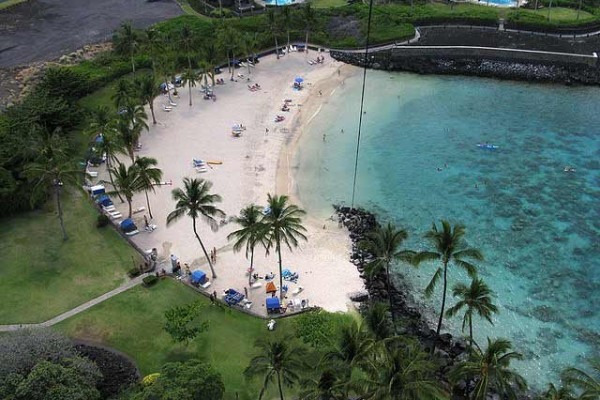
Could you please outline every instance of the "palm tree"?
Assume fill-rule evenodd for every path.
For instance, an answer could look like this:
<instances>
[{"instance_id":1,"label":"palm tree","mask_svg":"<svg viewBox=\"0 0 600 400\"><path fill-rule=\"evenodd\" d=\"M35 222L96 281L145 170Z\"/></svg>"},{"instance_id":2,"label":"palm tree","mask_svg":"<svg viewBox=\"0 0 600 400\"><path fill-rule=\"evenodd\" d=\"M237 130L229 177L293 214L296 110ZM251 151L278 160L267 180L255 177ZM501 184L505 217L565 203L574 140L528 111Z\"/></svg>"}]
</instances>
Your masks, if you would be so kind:
<instances>
[{"instance_id":1,"label":"palm tree","mask_svg":"<svg viewBox=\"0 0 600 400\"><path fill-rule=\"evenodd\" d=\"M152 61L152 69L153 75L158 75L157 64L162 54L164 54L166 42L164 36L161 32L154 28L150 28L146 30L146 34L148 41L148 51Z\"/></svg>"},{"instance_id":2,"label":"palm tree","mask_svg":"<svg viewBox=\"0 0 600 400\"><path fill-rule=\"evenodd\" d=\"M517 399L517 394L515 391L515 387L520 390L525 390L527 386L523 377L509 368L511 360L519 360L523 358L521 354L510 350L513 348L509 340L501 339L491 340L487 338L488 345L486 350L482 351L478 346L471 354L469 359L459 364L450 371L449 376L453 383L463 379L475 379L476 383L470 398L473 400L481 400L486 399L487 394L490 389L501 395L502 398Z\"/></svg>"},{"instance_id":3,"label":"palm tree","mask_svg":"<svg viewBox=\"0 0 600 400\"><path fill-rule=\"evenodd\" d=\"M341 379L337 374L340 370L326 369L318 376L318 379L308 378L301 380L300 384L303 389L299 396L299 400L344 400L348 399L345 381Z\"/></svg>"},{"instance_id":4,"label":"palm tree","mask_svg":"<svg viewBox=\"0 0 600 400\"><path fill-rule=\"evenodd\" d=\"M233 81L234 79L234 71L235 69L233 60L234 60L235 51L239 45L239 32L234 28L230 24L223 22L217 31L217 42L218 46L226 52L228 60L228 64L231 75L230 79Z\"/></svg>"},{"instance_id":5,"label":"palm tree","mask_svg":"<svg viewBox=\"0 0 600 400\"><path fill-rule=\"evenodd\" d=\"M155 79L154 75L145 75L136 79L135 81L137 88L137 92L140 99L143 105L148 104L151 112L153 124L155 125L157 122L155 116L154 108L153 103L155 98L159 93L158 87L155 83Z\"/></svg>"},{"instance_id":6,"label":"palm tree","mask_svg":"<svg viewBox=\"0 0 600 400\"><path fill-rule=\"evenodd\" d=\"M275 46L276 58L279 59L279 49L278 45L277 34L278 26L275 12L273 8L268 8L267 11L267 20L269 27L269 29L274 38L275 44Z\"/></svg>"},{"instance_id":7,"label":"palm tree","mask_svg":"<svg viewBox=\"0 0 600 400\"><path fill-rule=\"evenodd\" d=\"M182 76L182 83L183 85L187 85L189 90L189 105L191 108L192 104L192 87L196 86L197 79L198 77L195 72L191 69L186 69Z\"/></svg>"},{"instance_id":8,"label":"palm tree","mask_svg":"<svg viewBox=\"0 0 600 400\"><path fill-rule=\"evenodd\" d=\"M131 102L132 94L132 85L130 80L124 79L120 79L117 83L115 90L115 92L112 96L112 100L113 100L116 108L119 109L127 104Z\"/></svg>"},{"instance_id":9,"label":"palm tree","mask_svg":"<svg viewBox=\"0 0 600 400\"><path fill-rule=\"evenodd\" d=\"M279 267L280 289L280 298L283 299L283 289L281 246L283 242L290 251L299 244L298 239L307 240L306 236L301 232L307 231L302 224L301 216L306 215L305 211L292 204L288 204L288 197L284 195L279 196L277 195L272 196L268 193L268 207L269 211L264 217L263 222L267 225L268 229L265 238L265 243L267 243L267 255L273 246L278 255Z\"/></svg>"},{"instance_id":10,"label":"palm tree","mask_svg":"<svg viewBox=\"0 0 600 400\"><path fill-rule=\"evenodd\" d=\"M306 36L305 41L305 50L308 54L308 48L309 34L314 24L316 17L315 11L312 7L310 3L306 3L303 7L303 20L304 20Z\"/></svg>"},{"instance_id":11,"label":"palm tree","mask_svg":"<svg viewBox=\"0 0 600 400\"><path fill-rule=\"evenodd\" d=\"M386 275L389 305L393 322L394 320L393 304L391 292L392 287L391 282L390 268L391 264L394 260L399 260L410 261L415 253L409 250L400 250L400 247L408 235L405 229L396 229L392 223L388 223L386 227L379 227L374 231L368 234L361 245L372 253L376 258L368 264L366 270L372 278L384 270Z\"/></svg>"},{"instance_id":12,"label":"palm tree","mask_svg":"<svg viewBox=\"0 0 600 400\"><path fill-rule=\"evenodd\" d=\"M282 9L283 24L284 23L286 29L287 41L287 48L289 51L290 45L290 32L291 16L290 7L286 6Z\"/></svg>"},{"instance_id":13,"label":"palm tree","mask_svg":"<svg viewBox=\"0 0 600 400\"><path fill-rule=\"evenodd\" d=\"M158 168L156 168L157 160L149 157L138 157L135 161L135 165L137 166L139 175L138 180L140 185L140 189L144 190L150 218L153 218L148 197L148 191L155 191L154 186L159 183L162 177L162 171Z\"/></svg>"},{"instance_id":14,"label":"palm tree","mask_svg":"<svg viewBox=\"0 0 600 400\"><path fill-rule=\"evenodd\" d=\"M441 260L442 266L437 269L425 290L426 296L431 296L440 277L443 277L442 303L436 333L437 337L439 338L441 328L444 315L447 291L447 278L448 266L452 264L465 269L471 278L476 277L476 267L466 259L483 260L483 256L478 249L468 247L464 242L465 227L457 223L453 228L448 221L441 220L442 229L440 232L434 222L430 231L426 233L425 237L433 244L435 251L425 251L417 253L413 258L413 262L416 266L425 261L434 260ZM435 342L432 350L433 351L435 347Z\"/></svg>"},{"instance_id":15,"label":"palm tree","mask_svg":"<svg viewBox=\"0 0 600 400\"><path fill-rule=\"evenodd\" d=\"M393 335L393 327L389 324L388 313L390 310L388 304L381 302L375 302L370 304L364 315L364 320L370 331L372 333L376 340L383 340Z\"/></svg>"},{"instance_id":16,"label":"palm tree","mask_svg":"<svg viewBox=\"0 0 600 400\"><path fill-rule=\"evenodd\" d=\"M118 122L116 120L112 120L103 132L101 141L96 141L93 147L97 157L101 157L104 155L106 158L106 166L108 171L111 184L114 188L114 181L111 168L117 160L116 155L124 152L124 144L119 139L119 133L117 130L117 126ZM124 202L123 198L118 194L120 201Z\"/></svg>"},{"instance_id":17,"label":"palm tree","mask_svg":"<svg viewBox=\"0 0 600 400\"><path fill-rule=\"evenodd\" d=\"M248 78L250 78L251 74L250 60L256 53L258 47L257 34L256 33L252 34L246 34L243 38L242 42L244 47L244 52L248 55L247 66Z\"/></svg>"},{"instance_id":18,"label":"palm tree","mask_svg":"<svg viewBox=\"0 0 600 400\"><path fill-rule=\"evenodd\" d=\"M167 217L167 226L181 217L186 215L192 218L194 234L202 249L210 267L213 279L217 277L212 264L205 247L196 229L196 219L200 217L210 226L213 231L218 230L218 224L214 217L224 217L225 213L221 210L217 208L214 204L221 201L221 196L209 193L213 183L200 179L183 178L184 189L177 188L172 191L172 196L176 203L175 210L170 213Z\"/></svg>"},{"instance_id":19,"label":"palm tree","mask_svg":"<svg viewBox=\"0 0 600 400\"><path fill-rule=\"evenodd\" d=\"M299 381L299 374L304 368L303 357L306 353L304 348L294 344L291 337L283 337L285 338L270 340L260 339L256 341L255 346L259 349L258 355L251 359L249 366L245 369L244 373L246 377L251 378L257 376L263 376L263 384L259 396L259 400L261 400L269 384L276 380L280 396L280 400L284 400L283 385L292 386Z\"/></svg>"},{"instance_id":20,"label":"palm tree","mask_svg":"<svg viewBox=\"0 0 600 400\"><path fill-rule=\"evenodd\" d=\"M217 46L212 42L206 44L202 49L202 59L206 62L205 74L209 75L212 81L212 86L215 87L215 81L214 72L218 62L219 58L219 52Z\"/></svg>"},{"instance_id":21,"label":"palm tree","mask_svg":"<svg viewBox=\"0 0 600 400\"><path fill-rule=\"evenodd\" d=\"M134 57L139 47L142 37L141 32L133 28L131 21L127 21L122 23L120 28L113 38L116 51L121 54L129 55L131 59L132 69L133 74L135 75L135 62Z\"/></svg>"},{"instance_id":22,"label":"palm tree","mask_svg":"<svg viewBox=\"0 0 600 400\"><path fill-rule=\"evenodd\" d=\"M110 109L106 106L98 106L92 110L89 114L89 128L92 133L94 137L99 134L103 135L109 125L112 121L112 113Z\"/></svg>"},{"instance_id":23,"label":"palm tree","mask_svg":"<svg viewBox=\"0 0 600 400\"><path fill-rule=\"evenodd\" d=\"M60 137L58 132L54 132L48 137L43 149L39 153L37 160L27 165L25 169L25 176L35 182L32 192L31 205L35 204L43 196L47 193L48 189L52 189L55 197L58 215L64 242L69 238L65 229L61 199L61 193L64 185L78 187L78 179L81 175L81 171L72 161L67 155L66 142L62 137Z\"/></svg>"},{"instance_id":24,"label":"palm tree","mask_svg":"<svg viewBox=\"0 0 600 400\"><path fill-rule=\"evenodd\" d=\"M137 120L132 124L128 115L124 114L119 116L116 125L116 131L118 134L119 141L122 145L121 152L128 154L133 164L135 158L134 151L139 142L139 139L143 128L148 126L141 120Z\"/></svg>"},{"instance_id":25,"label":"palm tree","mask_svg":"<svg viewBox=\"0 0 600 400\"><path fill-rule=\"evenodd\" d=\"M435 365L427 354L423 352L417 343L411 342L407 343L380 342L377 353L372 362L363 364L361 369L366 373L359 379L356 385L356 391L362 399L369 400L434 400L449 399L448 394L442 389L435 374Z\"/></svg>"},{"instance_id":26,"label":"palm tree","mask_svg":"<svg viewBox=\"0 0 600 400\"><path fill-rule=\"evenodd\" d=\"M349 376L349 374L352 368L359 366L366 361L367 355L371 353L373 348L374 342L368 331L365 328L361 321L353 321L349 324L343 325L337 340L332 349L325 353L323 357L323 363L329 364L332 363L339 363Z\"/></svg>"},{"instance_id":27,"label":"palm tree","mask_svg":"<svg viewBox=\"0 0 600 400\"><path fill-rule=\"evenodd\" d=\"M242 227L227 236L228 240L236 239L233 249L236 253L241 250L244 245L246 248L246 259L250 254L249 284L250 286L252 277L255 246L259 243L267 244L264 242L266 231L265 225L262 221L263 216L260 207L252 204L240 210L240 216L234 218L234 221Z\"/></svg>"},{"instance_id":28,"label":"palm tree","mask_svg":"<svg viewBox=\"0 0 600 400\"><path fill-rule=\"evenodd\" d=\"M596 400L600 398L600 359L594 359L588 362L592 368L592 372L590 373L578 368L567 368L561 375L562 380L569 386L574 387L578 392L577 400Z\"/></svg>"},{"instance_id":29,"label":"palm tree","mask_svg":"<svg viewBox=\"0 0 600 400\"><path fill-rule=\"evenodd\" d=\"M191 71L192 67L191 60L191 55L195 40L194 34L188 25L183 25L183 26L180 32L179 42L181 46L185 52L187 59L188 63L188 67Z\"/></svg>"},{"instance_id":30,"label":"palm tree","mask_svg":"<svg viewBox=\"0 0 600 400\"><path fill-rule=\"evenodd\" d=\"M554 384L550 383L547 390L540 396L539 396L538 400L575 400L575 398L571 392L569 386L561 387L557 389Z\"/></svg>"},{"instance_id":31,"label":"palm tree","mask_svg":"<svg viewBox=\"0 0 600 400\"><path fill-rule=\"evenodd\" d=\"M470 345L473 346L473 326L472 322L473 314L476 313L482 318L486 319L489 323L493 324L491 317L492 313L499 311L492 301L493 292L481 278L473 278L469 287L463 283L459 283L454 286L452 291L454 296L459 298L459 301L452 307L447 310L446 315L451 318L464 308L466 308L463 320L462 329L463 331L468 323L469 329Z\"/></svg>"},{"instance_id":32,"label":"palm tree","mask_svg":"<svg viewBox=\"0 0 600 400\"><path fill-rule=\"evenodd\" d=\"M127 167L123 163L119 162L116 167L111 167L111 172L114 178L114 190L107 194L118 194L124 196L128 204L128 218L131 218L132 214L132 201L134 194L143 189L139 177L139 168L135 163ZM108 183L107 181L102 183Z\"/></svg>"}]
</instances>

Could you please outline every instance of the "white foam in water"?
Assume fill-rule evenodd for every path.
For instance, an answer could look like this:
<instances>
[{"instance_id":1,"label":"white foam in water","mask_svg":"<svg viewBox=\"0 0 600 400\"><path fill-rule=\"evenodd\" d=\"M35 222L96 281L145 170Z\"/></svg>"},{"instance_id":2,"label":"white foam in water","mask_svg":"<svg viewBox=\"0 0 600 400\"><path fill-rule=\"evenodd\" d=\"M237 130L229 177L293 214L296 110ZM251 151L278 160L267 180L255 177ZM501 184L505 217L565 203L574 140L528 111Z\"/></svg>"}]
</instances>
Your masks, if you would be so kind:
<instances>
[{"instance_id":1,"label":"white foam in water","mask_svg":"<svg viewBox=\"0 0 600 400\"><path fill-rule=\"evenodd\" d=\"M443 218L466 224L468 244L481 248L487 259L480 267L480 274L497 294L496 302L501 311L494 319L494 326L479 321L474 328L477 340L484 345L486 336L508 338L527 359L514 365L534 388L542 388L568 365L580 366L583 359L599 353L600 321L597 306L600 302L600 119L600 92L595 88L573 88L458 77L441 77L369 71L356 202L407 229L411 235L407 244L414 249L427 248L422 235L434 222ZM299 197L309 212L325 217L331 214L330 204L350 201L359 107L360 81L358 77L348 80L312 122L300 145L296 161ZM435 312L439 306L438 298L424 300L421 295L434 270L434 265L424 265L418 270L399 264L395 271L406 273L417 296ZM458 317L448 322L447 329L459 335L461 322ZM466 275L451 271L451 282L468 281ZM497 151L478 147L477 143L498 145ZM576 172L564 172L565 165L574 167Z\"/></svg>"}]
</instances>

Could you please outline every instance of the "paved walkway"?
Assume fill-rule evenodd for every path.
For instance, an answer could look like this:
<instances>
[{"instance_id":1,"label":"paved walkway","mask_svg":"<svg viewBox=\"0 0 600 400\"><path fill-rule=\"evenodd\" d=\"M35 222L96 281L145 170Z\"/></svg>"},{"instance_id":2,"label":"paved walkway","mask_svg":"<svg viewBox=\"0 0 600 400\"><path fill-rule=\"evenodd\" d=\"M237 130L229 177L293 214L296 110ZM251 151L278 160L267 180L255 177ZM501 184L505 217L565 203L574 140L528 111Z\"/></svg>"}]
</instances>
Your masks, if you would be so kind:
<instances>
[{"instance_id":1,"label":"paved walkway","mask_svg":"<svg viewBox=\"0 0 600 400\"><path fill-rule=\"evenodd\" d=\"M15 331L28 328L35 328L50 327L62 321L80 313L108 299L142 283L144 277L148 276L148 272L139 276L127 282L113 290L106 293L79 306L72 309L49 320L41 323L27 324L4 325L0 325L0 332L6 332Z\"/></svg>"}]
</instances>

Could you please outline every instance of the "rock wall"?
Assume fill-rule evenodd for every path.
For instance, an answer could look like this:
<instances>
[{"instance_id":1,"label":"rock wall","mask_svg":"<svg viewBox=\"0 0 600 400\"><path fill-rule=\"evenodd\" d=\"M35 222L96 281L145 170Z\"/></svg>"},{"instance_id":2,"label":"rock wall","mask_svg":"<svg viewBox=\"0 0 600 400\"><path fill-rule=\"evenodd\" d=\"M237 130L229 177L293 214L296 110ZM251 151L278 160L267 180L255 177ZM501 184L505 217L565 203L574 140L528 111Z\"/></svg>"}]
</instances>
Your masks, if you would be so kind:
<instances>
[{"instance_id":1,"label":"rock wall","mask_svg":"<svg viewBox=\"0 0 600 400\"><path fill-rule=\"evenodd\" d=\"M516 52L501 52L495 55L491 51L479 52L475 50L455 52L437 49L426 49L422 47L406 52L393 49L375 52L368 55L367 63L369 68L395 71L405 71L423 74L461 75L487 77L503 79L572 84L600 85L600 68L596 65L592 66L592 58L571 57L549 53L542 57L537 53L525 53L518 57ZM351 65L364 66L364 54L339 51L331 51L331 57Z\"/></svg>"}]
</instances>

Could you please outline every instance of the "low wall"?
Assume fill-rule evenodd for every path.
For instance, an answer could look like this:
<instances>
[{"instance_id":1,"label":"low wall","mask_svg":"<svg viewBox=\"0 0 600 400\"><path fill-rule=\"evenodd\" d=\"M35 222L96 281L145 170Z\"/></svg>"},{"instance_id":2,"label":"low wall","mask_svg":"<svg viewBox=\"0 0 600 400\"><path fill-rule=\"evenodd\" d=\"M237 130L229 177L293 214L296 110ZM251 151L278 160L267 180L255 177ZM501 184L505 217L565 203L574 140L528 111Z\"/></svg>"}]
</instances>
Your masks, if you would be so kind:
<instances>
[{"instance_id":1,"label":"low wall","mask_svg":"<svg viewBox=\"0 0 600 400\"><path fill-rule=\"evenodd\" d=\"M367 66L376 69L408 71L424 74L438 74L469 75L504 79L549 82L577 83L595 85L600 85L600 72L597 53L589 55L486 47L450 46L395 46L392 48L373 52L368 55ZM362 67L365 63L364 52L349 52L332 50L331 55L337 60Z\"/></svg>"}]
</instances>

